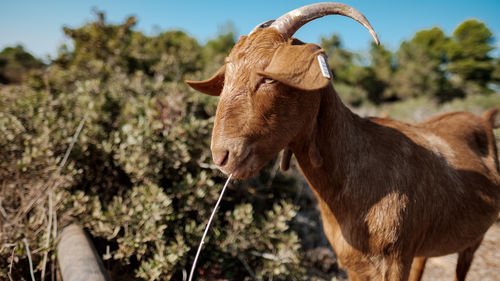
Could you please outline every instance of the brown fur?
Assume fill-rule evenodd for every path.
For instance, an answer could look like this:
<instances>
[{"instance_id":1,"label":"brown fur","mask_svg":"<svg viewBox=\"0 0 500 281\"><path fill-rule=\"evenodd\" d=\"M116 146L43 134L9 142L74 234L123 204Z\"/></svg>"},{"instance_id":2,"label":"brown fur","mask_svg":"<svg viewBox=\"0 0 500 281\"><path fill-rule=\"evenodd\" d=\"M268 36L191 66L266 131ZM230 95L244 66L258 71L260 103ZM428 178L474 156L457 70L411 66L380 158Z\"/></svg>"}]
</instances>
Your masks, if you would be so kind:
<instances>
[{"instance_id":1,"label":"brown fur","mask_svg":"<svg viewBox=\"0 0 500 281\"><path fill-rule=\"evenodd\" d=\"M317 55L324 55L320 47L293 39L286 41L273 28L259 29L249 37L243 37L232 50L223 69L208 81L188 82L194 89L220 96L211 144L214 160L221 170L238 178L246 178L254 175L284 148L294 153L304 175L318 200L322 216L325 233L343 266L347 268L351 280L408 280L411 271L411 280L419 280L425 264L425 258L459 252L460 256L457 268L457 280L463 280L472 260L472 256L484 234L497 217L500 206L500 176L492 125L496 112L492 111L481 116L460 112L444 114L415 125L386 118L360 118L343 105L329 80L323 77L317 63Z\"/></svg>"}]
</instances>

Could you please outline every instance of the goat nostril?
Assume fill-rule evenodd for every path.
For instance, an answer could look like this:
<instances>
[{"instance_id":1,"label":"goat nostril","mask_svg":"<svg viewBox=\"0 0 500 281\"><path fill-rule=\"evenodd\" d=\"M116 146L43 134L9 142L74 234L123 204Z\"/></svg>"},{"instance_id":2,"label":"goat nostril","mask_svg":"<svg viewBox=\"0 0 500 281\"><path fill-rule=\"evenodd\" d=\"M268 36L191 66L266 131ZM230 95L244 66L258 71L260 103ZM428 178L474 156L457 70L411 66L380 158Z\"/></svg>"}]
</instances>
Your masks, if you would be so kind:
<instances>
[{"instance_id":1,"label":"goat nostril","mask_svg":"<svg viewBox=\"0 0 500 281\"><path fill-rule=\"evenodd\" d=\"M226 150L225 155L221 163L220 162L220 166L225 166L227 164L229 156L229 151L227 151Z\"/></svg>"},{"instance_id":2,"label":"goat nostril","mask_svg":"<svg viewBox=\"0 0 500 281\"><path fill-rule=\"evenodd\" d=\"M216 152L213 153L214 159L215 164L221 167L226 165L228 161L229 155L229 151L225 150L224 151Z\"/></svg>"}]
</instances>

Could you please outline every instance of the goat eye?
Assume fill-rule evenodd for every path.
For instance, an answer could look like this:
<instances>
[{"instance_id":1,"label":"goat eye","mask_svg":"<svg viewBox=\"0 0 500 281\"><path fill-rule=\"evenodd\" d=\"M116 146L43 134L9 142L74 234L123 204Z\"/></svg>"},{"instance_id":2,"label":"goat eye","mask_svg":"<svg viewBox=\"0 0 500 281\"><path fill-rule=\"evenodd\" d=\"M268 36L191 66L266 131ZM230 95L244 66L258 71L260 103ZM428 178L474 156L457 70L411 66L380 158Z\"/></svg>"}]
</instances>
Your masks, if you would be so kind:
<instances>
[{"instance_id":1,"label":"goat eye","mask_svg":"<svg viewBox=\"0 0 500 281\"><path fill-rule=\"evenodd\" d=\"M263 78L263 80L262 80L264 84L271 84L277 81L270 78Z\"/></svg>"},{"instance_id":2,"label":"goat eye","mask_svg":"<svg viewBox=\"0 0 500 281\"><path fill-rule=\"evenodd\" d=\"M272 84L278 81L275 80L267 77L261 77L255 85L254 91L256 91L263 86Z\"/></svg>"}]
</instances>

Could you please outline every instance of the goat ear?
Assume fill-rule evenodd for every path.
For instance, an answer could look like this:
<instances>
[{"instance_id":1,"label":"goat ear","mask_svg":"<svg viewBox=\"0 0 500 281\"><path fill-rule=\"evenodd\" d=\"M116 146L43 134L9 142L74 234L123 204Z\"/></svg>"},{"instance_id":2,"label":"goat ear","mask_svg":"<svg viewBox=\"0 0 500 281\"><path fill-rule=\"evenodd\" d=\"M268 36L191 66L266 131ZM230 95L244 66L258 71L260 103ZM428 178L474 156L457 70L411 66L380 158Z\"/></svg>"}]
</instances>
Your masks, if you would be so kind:
<instances>
[{"instance_id":1,"label":"goat ear","mask_svg":"<svg viewBox=\"0 0 500 281\"><path fill-rule=\"evenodd\" d=\"M269 65L262 71L258 72L258 74L280 82L284 84L295 88L309 91L316 90L326 87L330 82L331 75L327 64L325 56L321 48L314 44L304 44L302 45L281 45L276 51Z\"/></svg>"},{"instance_id":2,"label":"goat ear","mask_svg":"<svg viewBox=\"0 0 500 281\"><path fill-rule=\"evenodd\" d=\"M202 81L185 81L187 85L196 90L203 93L214 96L219 96L222 91L224 85L225 69L225 65L223 65L212 77L206 80Z\"/></svg>"}]
</instances>

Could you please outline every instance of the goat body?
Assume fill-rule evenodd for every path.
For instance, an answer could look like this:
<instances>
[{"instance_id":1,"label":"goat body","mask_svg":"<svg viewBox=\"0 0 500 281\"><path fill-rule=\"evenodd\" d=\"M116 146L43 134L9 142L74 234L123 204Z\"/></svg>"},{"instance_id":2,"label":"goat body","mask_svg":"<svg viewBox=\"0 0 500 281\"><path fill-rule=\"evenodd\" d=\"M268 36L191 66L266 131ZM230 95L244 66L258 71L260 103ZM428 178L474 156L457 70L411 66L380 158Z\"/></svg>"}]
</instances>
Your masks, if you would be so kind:
<instances>
[{"instance_id":1,"label":"goat body","mask_svg":"<svg viewBox=\"0 0 500 281\"><path fill-rule=\"evenodd\" d=\"M311 166L310 148L302 143L293 144L290 149L294 152L304 174L319 201L325 233L343 265L348 269L351 280L405 280L409 275L413 257L440 256L459 251L461 261L464 266L457 268L457 280L464 280L474 252L489 227L496 219L500 205L500 190L495 141L490 124L486 118L463 112L450 113L435 117L419 124L410 124L388 119L366 119L356 116L341 104L337 97L330 92L323 95L322 107L330 103L331 110L318 113L318 135L314 138L321 141L317 145L320 155L325 155L321 169ZM411 280L419 280L422 272L413 275ZM495 109L485 115L497 113Z\"/></svg>"},{"instance_id":2,"label":"goat body","mask_svg":"<svg viewBox=\"0 0 500 281\"><path fill-rule=\"evenodd\" d=\"M282 149L293 152L305 177L319 202L325 234L352 280L420 280L426 257L438 256L458 252L457 280L463 280L472 260L472 256L487 230L497 217L500 206L500 180L496 146L492 130L496 109L491 110L480 116L462 112L444 114L417 124L411 124L384 118L361 118L350 111L340 100L328 78L322 72L317 57L325 55L320 47L313 44L305 44L293 38L287 38L272 28L261 28L240 39L226 60L226 64L209 80L198 82L187 81L191 87L205 93L220 96L213 132L211 148L214 160L221 170L238 178L246 178L254 175Z\"/></svg>"}]
</instances>

